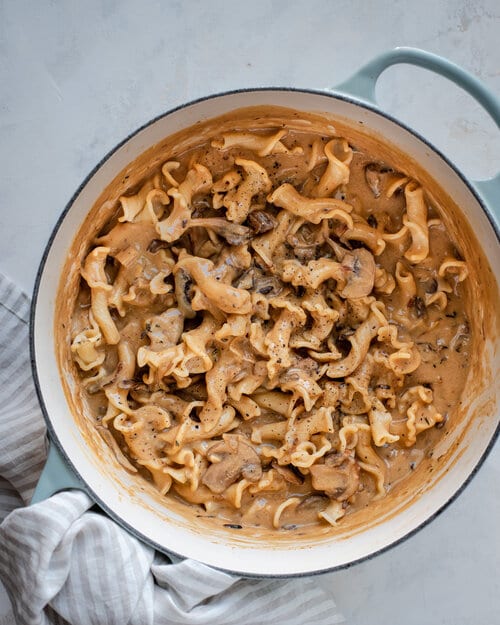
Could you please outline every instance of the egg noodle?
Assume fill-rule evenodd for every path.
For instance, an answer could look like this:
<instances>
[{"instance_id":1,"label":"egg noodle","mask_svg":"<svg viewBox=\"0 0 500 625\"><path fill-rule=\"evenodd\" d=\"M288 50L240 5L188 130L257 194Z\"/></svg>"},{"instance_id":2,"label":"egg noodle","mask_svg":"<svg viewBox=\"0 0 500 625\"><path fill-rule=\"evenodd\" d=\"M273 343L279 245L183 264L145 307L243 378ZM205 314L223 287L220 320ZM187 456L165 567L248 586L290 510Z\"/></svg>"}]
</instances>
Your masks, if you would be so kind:
<instances>
[{"instance_id":1,"label":"egg noodle","mask_svg":"<svg viewBox=\"0 0 500 625\"><path fill-rule=\"evenodd\" d=\"M82 265L80 294L74 311L71 350L84 391L95 408L95 424L123 466L153 481L159 491L194 505L201 515L220 516L234 527L259 524L284 529L303 523L337 524L346 514L384 495L393 483L415 468L425 446L416 445L423 432L441 427L453 406L443 384L443 367L465 371L470 332L461 301L461 288L469 272L421 184L353 146L348 138L296 132L285 127L268 130L241 129L221 134L167 162L141 185L120 198L119 211L92 243Z\"/></svg>"}]
</instances>

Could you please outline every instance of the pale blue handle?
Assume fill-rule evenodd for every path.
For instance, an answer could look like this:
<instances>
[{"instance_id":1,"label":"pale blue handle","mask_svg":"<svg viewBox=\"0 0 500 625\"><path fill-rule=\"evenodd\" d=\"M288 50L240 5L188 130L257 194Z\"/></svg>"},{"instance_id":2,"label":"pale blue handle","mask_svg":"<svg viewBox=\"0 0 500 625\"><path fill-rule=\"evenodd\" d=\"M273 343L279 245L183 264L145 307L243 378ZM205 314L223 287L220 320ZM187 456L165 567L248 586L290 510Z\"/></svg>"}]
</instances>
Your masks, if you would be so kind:
<instances>
[{"instance_id":1,"label":"pale blue handle","mask_svg":"<svg viewBox=\"0 0 500 625\"><path fill-rule=\"evenodd\" d=\"M67 464L57 448L52 442L50 442L47 460L30 503L30 505L37 503L46 499L52 495L60 491L70 489L76 489L88 492L83 482L78 478Z\"/></svg>"},{"instance_id":2,"label":"pale blue handle","mask_svg":"<svg viewBox=\"0 0 500 625\"><path fill-rule=\"evenodd\" d=\"M375 89L377 81L382 72L394 64L410 64L430 70L451 80L466 91L478 101L489 114L500 129L500 100L480 81L462 68L446 59L426 51L414 48L404 47L399 47L382 54L365 65L346 81L336 86L335 90L345 94L354 96L376 105ZM489 180L472 182L485 201L492 214L500 227L500 174Z\"/></svg>"},{"instance_id":3,"label":"pale blue handle","mask_svg":"<svg viewBox=\"0 0 500 625\"><path fill-rule=\"evenodd\" d=\"M32 505L40 502L63 490L74 489L84 491L92 500L92 494L83 482L68 465L56 446L52 441L49 441L49 447L48 456L30 503ZM174 563L181 561L184 558L168 554L169 559Z\"/></svg>"},{"instance_id":4,"label":"pale blue handle","mask_svg":"<svg viewBox=\"0 0 500 625\"><path fill-rule=\"evenodd\" d=\"M472 182L485 202L493 219L496 221L497 227L500 231L500 174L497 174L497 176L487 180Z\"/></svg>"}]
</instances>

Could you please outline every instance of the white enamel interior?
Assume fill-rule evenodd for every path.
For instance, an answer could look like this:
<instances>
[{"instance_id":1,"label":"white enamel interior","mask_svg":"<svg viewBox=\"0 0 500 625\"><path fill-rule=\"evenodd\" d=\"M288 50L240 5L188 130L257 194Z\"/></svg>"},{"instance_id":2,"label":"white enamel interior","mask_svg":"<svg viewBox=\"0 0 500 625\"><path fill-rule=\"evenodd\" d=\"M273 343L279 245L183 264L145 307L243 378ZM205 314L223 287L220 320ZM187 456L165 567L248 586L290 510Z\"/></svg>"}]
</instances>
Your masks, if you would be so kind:
<instances>
[{"instance_id":1,"label":"white enamel interior","mask_svg":"<svg viewBox=\"0 0 500 625\"><path fill-rule=\"evenodd\" d=\"M219 96L193 104L172 113L148 126L122 145L88 180L64 218L52 242L39 283L34 329L35 360L38 378L47 414L60 445L90 489L112 514L144 538L165 550L202 561L210 565L241 573L272 575L294 575L326 570L348 564L384 548L406 536L431 517L457 493L478 464L493 436L498 422L498 405L495 418L480 420L466 431L458 462L441 468L432 487L397 515L349 538L330 538L302 548L295 548L293 543L265 547L257 542L244 544L227 536L203 534L180 517L172 518L144 492L131 495L127 487L127 475L114 464L102 460L110 453L104 445L98 456L85 442L71 414L60 382L53 341L54 303L61 270L72 239L88 211L107 184L130 162L151 146L167 136L198 121L217 116L237 108L263 104L283 106L305 111L323 112L360 122L386 138L423 165L464 211L489 259L491 267L500 267L500 248L492 227L474 196L456 173L427 145L395 123L367 108L326 94L275 90L244 92ZM492 344L489 359L497 385L500 378L498 354ZM484 391L494 398L499 396L498 388Z\"/></svg>"}]
</instances>

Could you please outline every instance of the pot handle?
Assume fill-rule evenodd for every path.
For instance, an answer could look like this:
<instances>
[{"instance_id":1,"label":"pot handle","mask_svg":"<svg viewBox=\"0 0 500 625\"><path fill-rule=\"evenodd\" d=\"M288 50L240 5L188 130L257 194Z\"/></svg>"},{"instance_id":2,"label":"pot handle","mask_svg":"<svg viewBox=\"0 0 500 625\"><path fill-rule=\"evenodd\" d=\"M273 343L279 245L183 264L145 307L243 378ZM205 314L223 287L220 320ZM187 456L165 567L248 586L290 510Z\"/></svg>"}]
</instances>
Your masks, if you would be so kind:
<instances>
[{"instance_id":1,"label":"pot handle","mask_svg":"<svg viewBox=\"0 0 500 625\"><path fill-rule=\"evenodd\" d=\"M376 84L381 74L392 65L401 64L410 64L430 70L451 80L470 94L483 106L500 128L500 102L488 88L478 79L459 66L444 58L429 52L420 49L408 47L397 47L378 56L365 65L346 81L336 86L336 90L362 98L376 105L375 88Z\"/></svg>"},{"instance_id":2,"label":"pot handle","mask_svg":"<svg viewBox=\"0 0 500 625\"><path fill-rule=\"evenodd\" d=\"M69 466L57 447L50 439L48 442L48 456L29 505L33 505L42 501L61 491L71 489L83 490L92 500L92 496L85 484L74 472ZM179 556L168 554L169 559L174 563L184 560Z\"/></svg>"},{"instance_id":3,"label":"pot handle","mask_svg":"<svg viewBox=\"0 0 500 625\"><path fill-rule=\"evenodd\" d=\"M500 129L500 100L478 79L459 66L442 57L420 49L408 47L397 47L376 57L361 68L347 80L336 86L333 90L357 97L376 105L375 87L379 77L390 66L398 64L410 64L430 70L449 79L470 94L488 113ZM500 173L497 176L485 181L474 181L473 184L500 221Z\"/></svg>"},{"instance_id":4,"label":"pot handle","mask_svg":"<svg viewBox=\"0 0 500 625\"><path fill-rule=\"evenodd\" d=\"M500 173L491 179L478 181L473 181L473 184L485 202L489 210L493 215L500 229Z\"/></svg>"},{"instance_id":5,"label":"pot handle","mask_svg":"<svg viewBox=\"0 0 500 625\"><path fill-rule=\"evenodd\" d=\"M49 448L46 462L41 474L30 503L32 505L48 498L57 492L68 489L76 489L84 491L90 496L86 487L82 481L75 474L68 465L63 457L54 443L49 441Z\"/></svg>"}]
</instances>

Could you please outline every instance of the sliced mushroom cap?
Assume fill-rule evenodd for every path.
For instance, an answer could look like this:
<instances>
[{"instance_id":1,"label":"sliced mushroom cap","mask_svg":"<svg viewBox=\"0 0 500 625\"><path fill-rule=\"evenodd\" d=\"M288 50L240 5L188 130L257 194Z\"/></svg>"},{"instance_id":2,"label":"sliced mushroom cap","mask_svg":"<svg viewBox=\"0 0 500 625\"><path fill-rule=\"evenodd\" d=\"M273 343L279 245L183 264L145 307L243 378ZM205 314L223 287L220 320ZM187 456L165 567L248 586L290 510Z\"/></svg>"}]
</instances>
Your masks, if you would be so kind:
<instances>
[{"instance_id":1,"label":"sliced mushroom cap","mask_svg":"<svg viewBox=\"0 0 500 625\"><path fill-rule=\"evenodd\" d=\"M148 246L147 251L153 254L157 253L160 249L167 249L171 247L171 244L166 241L159 239L156 238L152 240Z\"/></svg>"},{"instance_id":2,"label":"sliced mushroom cap","mask_svg":"<svg viewBox=\"0 0 500 625\"><path fill-rule=\"evenodd\" d=\"M254 284L255 268L252 266L241 274L237 280L234 284L235 287L248 290L252 289Z\"/></svg>"},{"instance_id":3,"label":"sliced mushroom cap","mask_svg":"<svg viewBox=\"0 0 500 625\"><path fill-rule=\"evenodd\" d=\"M346 248L341 245L336 241L329 237L327 237L326 242L333 250L338 261L341 262L345 256L350 250Z\"/></svg>"},{"instance_id":4,"label":"sliced mushroom cap","mask_svg":"<svg viewBox=\"0 0 500 625\"><path fill-rule=\"evenodd\" d=\"M324 241L324 236L322 235L321 228L312 224L305 222L297 232L293 232L288 235L286 240L288 244L292 246L295 256L303 262L306 261L311 260L318 257L318 248Z\"/></svg>"},{"instance_id":5,"label":"sliced mushroom cap","mask_svg":"<svg viewBox=\"0 0 500 625\"><path fill-rule=\"evenodd\" d=\"M358 248L351 252L347 252L342 261L342 267L345 271L346 275L346 284L340 292L341 296L347 299L354 299L364 297L370 294L373 289L375 277L375 261L373 255L367 250L363 248Z\"/></svg>"},{"instance_id":6,"label":"sliced mushroom cap","mask_svg":"<svg viewBox=\"0 0 500 625\"><path fill-rule=\"evenodd\" d=\"M312 509L324 509L329 502L329 498L325 495L317 494L311 494L304 498L297 506L297 510Z\"/></svg>"},{"instance_id":7,"label":"sliced mushroom cap","mask_svg":"<svg viewBox=\"0 0 500 625\"><path fill-rule=\"evenodd\" d=\"M302 484L304 482L304 478L299 472L295 472L292 465L287 466L283 466L279 465L276 461L272 461L272 466L287 482L298 485Z\"/></svg>"},{"instance_id":8,"label":"sliced mushroom cap","mask_svg":"<svg viewBox=\"0 0 500 625\"><path fill-rule=\"evenodd\" d=\"M247 219L248 222L255 234L262 234L269 231L274 229L277 225L276 219L270 214L261 210L257 210L250 213Z\"/></svg>"},{"instance_id":9,"label":"sliced mushroom cap","mask_svg":"<svg viewBox=\"0 0 500 625\"><path fill-rule=\"evenodd\" d=\"M175 273L175 293L179 310L181 311L185 318L191 319L195 317L196 314L192 308L191 304L192 294L191 289L192 291L193 282L188 272L181 268Z\"/></svg>"},{"instance_id":10,"label":"sliced mushroom cap","mask_svg":"<svg viewBox=\"0 0 500 625\"><path fill-rule=\"evenodd\" d=\"M337 258L340 262L345 275L346 284L339 292L341 296L347 299L354 299L366 296L370 294L373 288L375 279L376 267L375 261L373 256L369 251L364 248L359 248L352 250L348 250L332 239L328 238L327 243L333 250Z\"/></svg>"},{"instance_id":11,"label":"sliced mushroom cap","mask_svg":"<svg viewBox=\"0 0 500 625\"><path fill-rule=\"evenodd\" d=\"M283 285L279 279L275 276L271 276L262 274L261 272L257 271L255 275L254 282L253 290L258 293L275 297L281 294L283 290Z\"/></svg>"},{"instance_id":12,"label":"sliced mushroom cap","mask_svg":"<svg viewBox=\"0 0 500 625\"><path fill-rule=\"evenodd\" d=\"M221 494L232 484L242 477L252 482L257 482L262 476L262 466L258 455L252 446L245 442L242 437L235 435L224 435L223 440L216 443L209 448L207 455L212 464L207 469L202 478L202 483L208 487L213 493Z\"/></svg>"},{"instance_id":13,"label":"sliced mushroom cap","mask_svg":"<svg viewBox=\"0 0 500 625\"><path fill-rule=\"evenodd\" d=\"M335 453L326 455L324 464L312 465L310 468L313 488L319 491L323 491L329 496L338 501L342 501L346 500L354 494L358 489L360 468L358 464L351 455Z\"/></svg>"},{"instance_id":14,"label":"sliced mushroom cap","mask_svg":"<svg viewBox=\"0 0 500 625\"><path fill-rule=\"evenodd\" d=\"M249 241L253 234L252 230L248 227L230 222L223 218L197 218L190 221L188 225L189 228L200 226L212 230L227 241L231 245L240 245Z\"/></svg>"},{"instance_id":15,"label":"sliced mushroom cap","mask_svg":"<svg viewBox=\"0 0 500 625\"><path fill-rule=\"evenodd\" d=\"M275 276L264 273L257 267L253 266L240 276L235 284L235 287L244 289L272 297L280 295L283 290L283 285L279 279Z\"/></svg>"}]
</instances>

